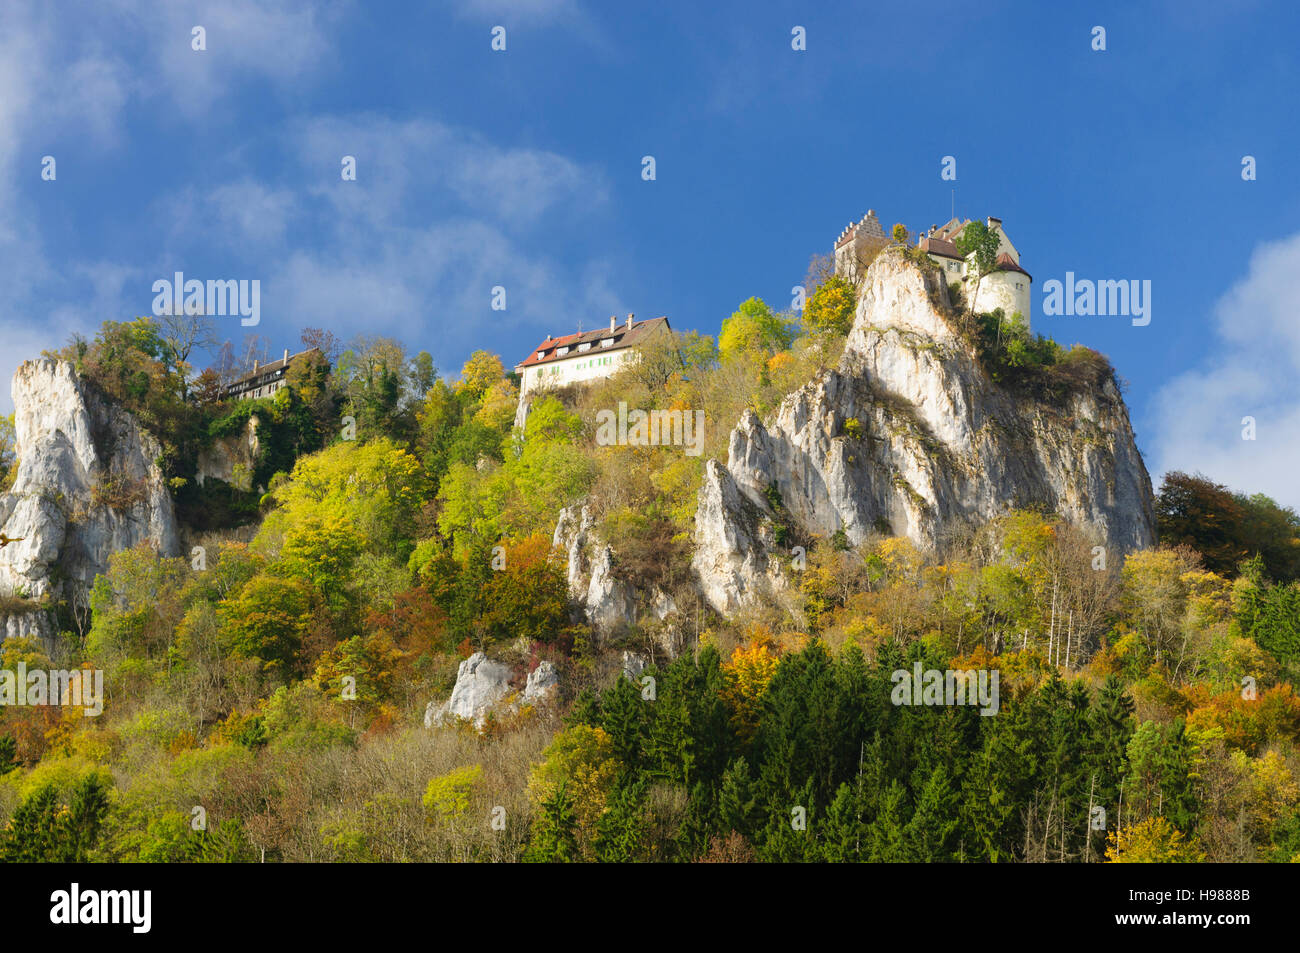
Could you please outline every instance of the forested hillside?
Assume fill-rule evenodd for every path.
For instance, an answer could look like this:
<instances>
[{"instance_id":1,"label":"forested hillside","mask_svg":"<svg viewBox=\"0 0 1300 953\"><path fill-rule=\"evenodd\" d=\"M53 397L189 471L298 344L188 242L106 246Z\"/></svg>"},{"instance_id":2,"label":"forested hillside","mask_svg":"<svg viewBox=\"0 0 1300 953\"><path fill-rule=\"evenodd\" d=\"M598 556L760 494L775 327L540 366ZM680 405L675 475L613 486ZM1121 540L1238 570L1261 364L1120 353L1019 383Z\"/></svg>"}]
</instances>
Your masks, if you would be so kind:
<instances>
[{"instance_id":1,"label":"forested hillside","mask_svg":"<svg viewBox=\"0 0 1300 953\"><path fill-rule=\"evenodd\" d=\"M183 553L168 556L145 546L117 553L91 591L89 615L56 604L57 639L14 638L0 644L4 669L84 667L105 673L105 713L90 719L74 708L5 706L0 714L0 857L12 860L197 861L595 860L600 861L1300 861L1300 565L1300 517L1266 497L1241 495L1194 475L1170 474L1158 495L1159 547L1108 555L1089 530L1032 507L1014 508L927 551L883 527L859 544L776 525L782 550L801 547L792 605L754 605L725 617L709 608L691 575L697 500L707 459L726 458L728 433L746 408L768 416L786 394L835 365L853 323L855 289L822 270L798 319L751 297L724 323L718 339L685 333L608 381L535 399L522 432L513 428L519 383L495 354L479 350L452 375L388 337L341 343L316 328L302 335L313 351L272 399L223 401L237 359L196 374L184 322L106 322L93 340L75 340L57 354L102 394L129 410L156 438L186 538ZM971 352L1000 383L1046 403L1115 377L1101 355L1031 336L1012 316L963 314L952 316ZM551 544L561 510L585 505L636 605L629 622L596 627L577 606L565 552ZM426 708L451 694L461 662L478 651L508 667L514 693L544 661L560 672L559 692L544 703L496 707L482 724L425 725ZM707 412L703 454L672 446L601 445L595 438L597 412L619 406ZM899 704L897 671L997 672L997 714L962 705ZM195 477L202 452L245 427L255 418L259 450L239 484ZM0 444L0 463L13 472L12 442Z\"/></svg>"}]
</instances>

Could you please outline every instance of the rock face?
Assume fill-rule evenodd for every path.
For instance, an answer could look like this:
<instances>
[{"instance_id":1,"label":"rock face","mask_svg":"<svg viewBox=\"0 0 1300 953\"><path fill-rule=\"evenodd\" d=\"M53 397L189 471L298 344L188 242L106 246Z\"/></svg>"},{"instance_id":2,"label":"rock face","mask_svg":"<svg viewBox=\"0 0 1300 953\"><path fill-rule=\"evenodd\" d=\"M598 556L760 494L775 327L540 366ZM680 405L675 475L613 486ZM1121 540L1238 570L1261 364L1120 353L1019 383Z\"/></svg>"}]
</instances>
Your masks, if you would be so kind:
<instances>
[{"instance_id":1,"label":"rock face","mask_svg":"<svg viewBox=\"0 0 1300 953\"><path fill-rule=\"evenodd\" d=\"M648 664L645 658L637 653L628 651L624 651L622 655L622 677L636 681Z\"/></svg>"},{"instance_id":2,"label":"rock face","mask_svg":"<svg viewBox=\"0 0 1300 953\"><path fill-rule=\"evenodd\" d=\"M1090 393L1075 393L1059 408L1019 396L993 382L945 319L949 299L941 277L890 249L878 255L864 278L853 325L839 365L786 397L767 424L747 411L731 434L727 467L710 461L698 502L694 567L708 601L721 613L778 596L787 587L778 561L791 555L773 546L773 518L811 534L826 536L842 530L854 545L873 531L906 536L924 550L942 549L947 535L998 516L1013 507L1040 503L1073 523L1091 527L1112 552L1125 552L1154 542L1154 506L1150 479L1136 447L1127 411L1113 381ZM774 485L783 512L775 513L768 495Z\"/></svg>"},{"instance_id":3,"label":"rock face","mask_svg":"<svg viewBox=\"0 0 1300 953\"><path fill-rule=\"evenodd\" d=\"M588 507L583 506L579 512L569 507L561 510L553 538L553 546L564 550L568 555L567 572L570 597L582 610L587 620L598 633L608 633L622 625L634 623L636 616L636 601L634 588L614 576L612 548L600 540L593 531L593 521Z\"/></svg>"},{"instance_id":4,"label":"rock face","mask_svg":"<svg viewBox=\"0 0 1300 953\"><path fill-rule=\"evenodd\" d=\"M637 622L649 623L655 639L668 654L674 655L683 648L679 608L673 597L656 585L638 587L617 576L614 549L596 535L589 507L583 506L580 511L570 508L561 509L552 544L567 553L567 573L570 599L597 636L604 639Z\"/></svg>"},{"instance_id":5,"label":"rock face","mask_svg":"<svg viewBox=\"0 0 1300 953\"><path fill-rule=\"evenodd\" d=\"M477 730L483 728L490 713L498 708L512 714L527 706L536 707L557 699L559 686L559 672L551 661L541 661L529 675L523 692L510 701L511 667L491 659L481 652L476 652L460 664L456 682L449 700L442 703L430 702L426 708L424 722L426 728L455 724L459 721L471 722Z\"/></svg>"},{"instance_id":6,"label":"rock face","mask_svg":"<svg viewBox=\"0 0 1300 953\"><path fill-rule=\"evenodd\" d=\"M695 529L696 548L692 566L699 579L704 597L717 611L728 614L744 606L762 603L779 603L790 586L781 572L773 525L764 506L752 500L741 491L731 472L715 460L708 460L699 496Z\"/></svg>"},{"instance_id":7,"label":"rock face","mask_svg":"<svg viewBox=\"0 0 1300 953\"><path fill-rule=\"evenodd\" d=\"M492 707L509 693L510 668L504 664L488 659L484 653L476 652L460 664L456 682L450 698L440 705L432 702L426 708L425 727L452 723L456 718L472 722L476 728L482 728L488 713Z\"/></svg>"},{"instance_id":8,"label":"rock face","mask_svg":"<svg viewBox=\"0 0 1300 953\"><path fill-rule=\"evenodd\" d=\"M128 412L102 398L67 362L46 359L23 362L13 380L18 469L11 491L0 496L0 531L22 540L0 549L0 594L40 601L46 607L60 599L84 607L95 576L106 571L110 554L146 542L168 557L180 552L175 514L162 471L155 462L161 449ZM48 611L12 611L3 618L4 637L53 634Z\"/></svg>"},{"instance_id":9,"label":"rock face","mask_svg":"<svg viewBox=\"0 0 1300 953\"><path fill-rule=\"evenodd\" d=\"M559 687L559 675L555 666L551 661L544 660L530 673L527 679L525 688L520 701L521 705L539 705L555 698Z\"/></svg>"},{"instance_id":10,"label":"rock face","mask_svg":"<svg viewBox=\"0 0 1300 953\"><path fill-rule=\"evenodd\" d=\"M196 463L196 482L202 487L208 479L216 479L242 490L252 490L252 477L256 464L259 445L256 417L250 416L241 432L231 436L217 439L199 453Z\"/></svg>"}]
</instances>

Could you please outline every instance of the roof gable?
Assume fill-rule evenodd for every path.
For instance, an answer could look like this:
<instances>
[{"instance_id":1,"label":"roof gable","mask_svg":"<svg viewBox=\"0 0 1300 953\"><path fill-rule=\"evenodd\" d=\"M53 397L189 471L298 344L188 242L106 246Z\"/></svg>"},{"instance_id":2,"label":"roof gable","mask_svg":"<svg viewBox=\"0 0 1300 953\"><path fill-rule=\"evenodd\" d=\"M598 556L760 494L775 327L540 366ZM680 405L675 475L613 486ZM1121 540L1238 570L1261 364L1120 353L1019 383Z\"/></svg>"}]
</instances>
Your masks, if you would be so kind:
<instances>
[{"instance_id":1,"label":"roof gable","mask_svg":"<svg viewBox=\"0 0 1300 953\"><path fill-rule=\"evenodd\" d=\"M644 340L658 329L671 330L666 316L634 323L630 331L625 324L618 324L612 332L607 328L575 333L556 338L550 338L533 348L526 359L517 364L515 368L525 368L565 360L595 351L606 353L632 346ZM584 343L592 345L586 351L578 352L577 347ZM612 338L614 342L604 347L600 347L600 341ZM560 348L569 348L568 352L562 355L558 353Z\"/></svg>"}]
</instances>

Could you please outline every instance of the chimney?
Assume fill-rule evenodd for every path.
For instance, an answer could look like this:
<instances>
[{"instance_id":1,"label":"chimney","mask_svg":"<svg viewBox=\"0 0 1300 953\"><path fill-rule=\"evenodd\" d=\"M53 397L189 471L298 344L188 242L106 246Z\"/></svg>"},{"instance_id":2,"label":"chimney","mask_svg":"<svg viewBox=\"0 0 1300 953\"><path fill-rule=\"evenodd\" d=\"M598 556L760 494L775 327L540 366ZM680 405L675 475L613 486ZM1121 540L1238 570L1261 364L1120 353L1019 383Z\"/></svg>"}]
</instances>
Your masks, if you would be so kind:
<instances>
[{"instance_id":1,"label":"chimney","mask_svg":"<svg viewBox=\"0 0 1300 953\"><path fill-rule=\"evenodd\" d=\"M289 351L286 347L283 352L283 366L287 367L289 356Z\"/></svg>"},{"instance_id":2,"label":"chimney","mask_svg":"<svg viewBox=\"0 0 1300 953\"><path fill-rule=\"evenodd\" d=\"M615 331L617 322L617 315L610 317L610 332L612 333Z\"/></svg>"},{"instance_id":3,"label":"chimney","mask_svg":"<svg viewBox=\"0 0 1300 953\"><path fill-rule=\"evenodd\" d=\"M629 331L633 328L634 320L634 313L628 313L627 318L627 324L626 326Z\"/></svg>"},{"instance_id":4,"label":"chimney","mask_svg":"<svg viewBox=\"0 0 1300 953\"><path fill-rule=\"evenodd\" d=\"M258 370L259 364L258 359L254 358L253 364L252 373L256 374Z\"/></svg>"}]
</instances>

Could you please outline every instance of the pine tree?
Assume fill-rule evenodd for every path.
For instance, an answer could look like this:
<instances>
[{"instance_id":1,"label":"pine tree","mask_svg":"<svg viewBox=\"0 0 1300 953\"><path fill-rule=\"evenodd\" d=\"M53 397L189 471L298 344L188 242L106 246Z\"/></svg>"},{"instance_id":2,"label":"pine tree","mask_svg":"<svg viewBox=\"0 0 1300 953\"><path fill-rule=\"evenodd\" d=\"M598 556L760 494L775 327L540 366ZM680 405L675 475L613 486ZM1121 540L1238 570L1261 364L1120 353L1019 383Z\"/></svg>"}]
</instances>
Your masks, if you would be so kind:
<instances>
[{"instance_id":1,"label":"pine tree","mask_svg":"<svg viewBox=\"0 0 1300 953\"><path fill-rule=\"evenodd\" d=\"M1093 803L1106 811L1108 828L1113 829L1125 819L1120 816L1120 797L1121 785L1127 773L1127 748L1135 729L1133 717L1134 703L1125 693L1123 683L1112 674L1106 680L1088 713L1089 733L1085 763L1091 784L1095 778ZM1093 853L1098 856L1105 849L1104 832L1091 832Z\"/></svg>"},{"instance_id":2,"label":"pine tree","mask_svg":"<svg viewBox=\"0 0 1300 953\"><path fill-rule=\"evenodd\" d=\"M100 839L101 833L109 812L109 802L107 789L97 773L89 773L75 787L66 817L65 828L72 862L84 862L89 859Z\"/></svg>"},{"instance_id":3,"label":"pine tree","mask_svg":"<svg viewBox=\"0 0 1300 953\"><path fill-rule=\"evenodd\" d=\"M606 811L599 820L594 850L597 861L608 863L622 863L644 861L645 818L644 799L646 785L643 781L631 785L618 788L611 794Z\"/></svg>"},{"instance_id":4,"label":"pine tree","mask_svg":"<svg viewBox=\"0 0 1300 953\"><path fill-rule=\"evenodd\" d=\"M733 830L747 837L751 837L757 825L758 817L757 805L753 792L753 784L746 759L742 756L731 763L723 774L718 801L719 825L724 832Z\"/></svg>"},{"instance_id":5,"label":"pine tree","mask_svg":"<svg viewBox=\"0 0 1300 953\"><path fill-rule=\"evenodd\" d=\"M693 769L695 760L694 741L692 732L687 668L694 663L689 656L681 656L659 675L656 701L648 710L651 717L645 745L645 758L646 770L653 775L666 781L690 785L693 780Z\"/></svg>"},{"instance_id":6,"label":"pine tree","mask_svg":"<svg viewBox=\"0 0 1300 953\"><path fill-rule=\"evenodd\" d=\"M561 783L550 798L542 803L542 814L534 821L530 844L524 856L525 862L544 863L565 863L579 861L579 852L576 835L577 818L565 789L565 783Z\"/></svg>"},{"instance_id":7,"label":"pine tree","mask_svg":"<svg viewBox=\"0 0 1300 953\"><path fill-rule=\"evenodd\" d=\"M642 699L640 692L630 679L620 677L615 684L605 692L600 709L600 725L610 737L615 755L629 770L635 773L641 768L644 754L648 703Z\"/></svg>"},{"instance_id":8,"label":"pine tree","mask_svg":"<svg viewBox=\"0 0 1300 953\"><path fill-rule=\"evenodd\" d=\"M864 859L865 827L860 820L861 808L858 795L853 785L844 782L838 789L818 833L817 841L821 860L833 863L855 863Z\"/></svg>"},{"instance_id":9,"label":"pine tree","mask_svg":"<svg viewBox=\"0 0 1300 953\"><path fill-rule=\"evenodd\" d=\"M898 781L893 781L881 798L879 811L868 829L866 838L869 861L875 863L896 863L910 860L905 839L905 822L903 818L906 796L904 788Z\"/></svg>"},{"instance_id":10,"label":"pine tree","mask_svg":"<svg viewBox=\"0 0 1300 953\"><path fill-rule=\"evenodd\" d=\"M795 863L819 860L819 853L815 839L818 828L816 813L812 800L812 784L811 780L796 791L788 802L771 802L768 812L768 824L762 832L762 840L756 851L760 861L778 863ZM796 820L801 813L800 824L796 828Z\"/></svg>"},{"instance_id":11,"label":"pine tree","mask_svg":"<svg viewBox=\"0 0 1300 953\"><path fill-rule=\"evenodd\" d=\"M934 769L922 788L912 817L904 829L903 838L909 860L919 862L944 862L953 860L956 850L956 833L959 823L956 794L951 787L947 770L941 765Z\"/></svg>"}]
</instances>

